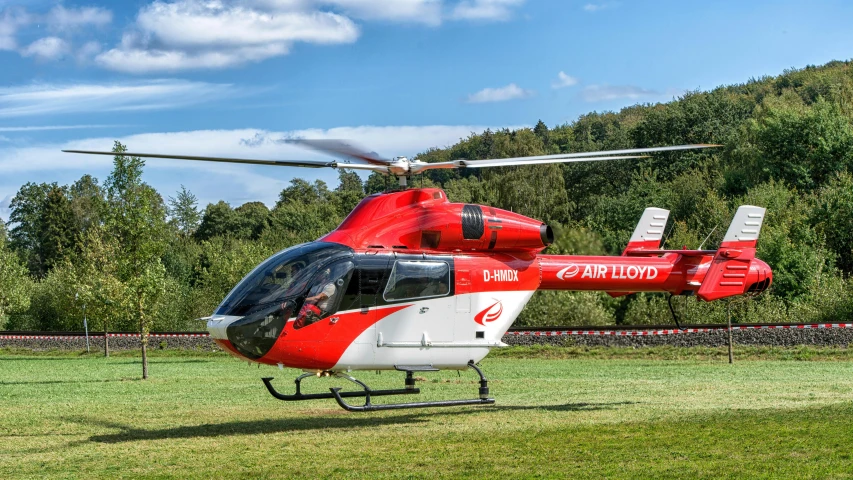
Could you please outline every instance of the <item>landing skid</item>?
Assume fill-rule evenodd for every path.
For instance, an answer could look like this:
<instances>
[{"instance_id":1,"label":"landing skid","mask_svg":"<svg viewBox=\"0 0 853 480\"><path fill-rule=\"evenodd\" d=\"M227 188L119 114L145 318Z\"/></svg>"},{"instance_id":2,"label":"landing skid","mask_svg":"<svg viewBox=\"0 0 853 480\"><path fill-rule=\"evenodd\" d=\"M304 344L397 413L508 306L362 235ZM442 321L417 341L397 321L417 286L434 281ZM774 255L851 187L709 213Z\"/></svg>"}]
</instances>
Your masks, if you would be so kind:
<instances>
[{"instance_id":1,"label":"landing skid","mask_svg":"<svg viewBox=\"0 0 853 480\"><path fill-rule=\"evenodd\" d=\"M330 393L302 394L300 390L302 380L315 375L310 373L303 374L296 378L296 394L288 395L277 392L271 384L272 378L267 377L262 380L272 396L280 400L293 401L334 398L339 405L346 410L356 412L362 412L416 408L443 407L470 405L483 405L494 404L495 400L489 397L488 381L481 370L472 362L468 362L468 367L474 370L480 376L479 398L471 399L419 402L372 405L371 398L375 396L417 394L421 391L415 387L415 379L412 372L426 369L409 370L404 367L397 368L406 372L405 389L373 390L363 382L349 375L339 372L333 374L339 378L348 380L360 386L364 390L342 392L340 387L330 388ZM343 399L352 397L362 397L366 399L364 405L351 405ZM428 369L433 371L438 369Z\"/></svg>"},{"instance_id":2,"label":"landing skid","mask_svg":"<svg viewBox=\"0 0 853 480\"><path fill-rule=\"evenodd\" d=\"M316 376L312 373L306 373L295 378L296 389L296 393L292 395L283 394L275 390L271 383L272 377L261 378L266 387L272 396L280 400L287 401L294 401L337 398L333 393L321 393L305 394L301 393L301 381L306 378ZM336 374L336 376L352 381L365 389L364 391L339 392L338 396L343 397L366 397L369 391L370 395L375 396L414 394L421 393L418 388L412 388L388 390L370 390L365 384L347 375Z\"/></svg>"}]
</instances>

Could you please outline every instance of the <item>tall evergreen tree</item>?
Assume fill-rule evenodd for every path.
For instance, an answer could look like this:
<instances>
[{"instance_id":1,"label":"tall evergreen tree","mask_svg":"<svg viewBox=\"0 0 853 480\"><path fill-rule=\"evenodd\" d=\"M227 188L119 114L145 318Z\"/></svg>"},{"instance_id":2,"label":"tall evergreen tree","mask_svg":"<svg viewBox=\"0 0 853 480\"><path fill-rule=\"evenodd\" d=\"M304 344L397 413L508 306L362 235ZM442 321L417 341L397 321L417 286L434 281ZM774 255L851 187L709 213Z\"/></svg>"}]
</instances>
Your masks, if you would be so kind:
<instances>
[{"instance_id":1,"label":"tall evergreen tree","mask_svg":"<svg viewBox=\"0 0 853 480\"><path fill-rule=\"evenodd\" d=\"M48 192L41 208L37 231L37 251L41 266L41 275L45 274L64 258L72 253L77 242L78 238L77 222L70 201L67 196L65 188L54 185Z\"/></svg>"},{"instance_id":2,"label":"tall evergreen tree","mask_svg":"<svg viewBox=\"0 0 853 480\"><path fill-rule=\"evenodd\" d=\"M11 228L8 233L11 248L20 253L31 273L40 277L44 275L43 260L40 256L39 232L41 227L42 208L50 190L59 186L55 183L50 184L44 183L39 184L28 182L21 187L11 202L9 207L11 211L8 224Z\"/></svg>"},{"instance_id":3,"label":"tall evergreen tree","mask_svg":"<svg viewBox=\"0 0 853 480\"><path fill-rule=\"evenodd\" d=\"M189 191L181 184L181 189L174 198L169 197L168 201L170 208L170 215L177 226L179 231L185 236L189 236L193 234L199 226L201 219L201 214L198 210L197 206L198 204L196 196Z\"/></svg>"}]
</instances>

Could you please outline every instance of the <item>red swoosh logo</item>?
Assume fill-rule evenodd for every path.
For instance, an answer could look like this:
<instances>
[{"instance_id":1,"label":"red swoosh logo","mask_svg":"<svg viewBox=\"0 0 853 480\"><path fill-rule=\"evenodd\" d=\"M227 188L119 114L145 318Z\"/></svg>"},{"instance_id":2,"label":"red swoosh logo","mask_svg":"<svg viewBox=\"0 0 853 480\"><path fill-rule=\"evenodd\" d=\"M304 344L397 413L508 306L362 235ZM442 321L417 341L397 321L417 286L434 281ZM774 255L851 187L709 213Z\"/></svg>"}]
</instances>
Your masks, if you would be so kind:
<instances>
[{"instance_id":1,"label":"red swoosh logo","mask_svg":"<svg viewBox=\"0 0 853 480\"><path fill-rule=\"evenodd\" d=\"M497 300L496 302L480 312L474 317L474 321L479 324L485 326L485 323L491 322L497 320L502 313L503 308L500 300Z\"/></svg>"}]
</instances>

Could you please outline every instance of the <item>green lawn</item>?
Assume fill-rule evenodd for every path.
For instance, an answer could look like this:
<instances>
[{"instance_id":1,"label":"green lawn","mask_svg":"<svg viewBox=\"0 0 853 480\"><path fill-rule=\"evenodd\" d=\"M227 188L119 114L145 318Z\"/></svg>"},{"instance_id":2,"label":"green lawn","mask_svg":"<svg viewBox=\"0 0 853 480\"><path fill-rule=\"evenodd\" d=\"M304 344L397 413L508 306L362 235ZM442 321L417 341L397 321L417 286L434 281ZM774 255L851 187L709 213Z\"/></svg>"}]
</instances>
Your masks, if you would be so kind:
<instances>
[{"instance_id":1,"label":"green lawn","mask_svg":"<svg viewBox=\"0 0 853 480\"><path fill-rule=\"evenodd\" d=\"M269 396L258 378L273 375L280 390L290 391L296 371L250 365L223 356L152 358L150 381L138 380L140 368L135 358L0 356L0 478L65 477L289 477L440 477L743 478L853 478L853 361L747 360L729 366L714 355L704 359L671 360L580 358L542 358L542 352L518 351L533 358L491 357L482 362L497 401L496 406L398 411L367 414L343 412L330 400L286 404ZM423 374L421 398L469 398L477 392L474 373ZM401 387L402 374L361 372L360 378L377 388ZM320 391L340 381L313 378L305 390Z\"/></svg>"}]
</instances>

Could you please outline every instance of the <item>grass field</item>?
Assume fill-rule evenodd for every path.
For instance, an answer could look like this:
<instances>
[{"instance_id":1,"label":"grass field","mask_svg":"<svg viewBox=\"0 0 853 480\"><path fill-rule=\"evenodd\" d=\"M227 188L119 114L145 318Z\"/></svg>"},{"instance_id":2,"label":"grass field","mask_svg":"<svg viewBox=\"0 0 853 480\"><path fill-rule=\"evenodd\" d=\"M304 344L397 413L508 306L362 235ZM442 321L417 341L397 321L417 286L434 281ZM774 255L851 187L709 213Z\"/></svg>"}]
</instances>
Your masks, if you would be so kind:
<instances>
[{"instance_id":1,"label":"grass field","mask_svg":"<svg viewBox=\"0 0 853 480\"><path fill-rule=\"evenodd\" d=\"M341 411L330 399L289 404L270 398L258 378L273 375L280 390L290 392L296 371L250 365L225 356L152 358L151 380L140 381L138 358L0 355L0 478L87 477L305 478L351 476L378 478L414 477L767 478L853 478L853 361L746 360L728 366L717 353L699 358L665 360L638 358L560 358L557 350L520 349L482 362L498 404L491 407L462 407L361 414ZM424 374L421 398L470 398L477 392L473 373ZM363 372L359 377L375 388L401 387L402 374ZM319 392L340 381L309 379L306 390Z\"/></svg>"}]
</instances>

